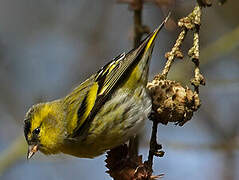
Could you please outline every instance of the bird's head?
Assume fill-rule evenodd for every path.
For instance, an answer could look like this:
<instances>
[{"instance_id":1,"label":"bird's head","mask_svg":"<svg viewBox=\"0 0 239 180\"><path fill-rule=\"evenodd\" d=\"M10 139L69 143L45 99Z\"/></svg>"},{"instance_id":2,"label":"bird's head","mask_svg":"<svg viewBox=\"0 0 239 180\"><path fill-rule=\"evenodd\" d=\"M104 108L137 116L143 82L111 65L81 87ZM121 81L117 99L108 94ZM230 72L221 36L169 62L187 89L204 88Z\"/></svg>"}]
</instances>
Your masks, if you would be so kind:
<instances>
[{"instance_id":1,"label":"bird's head","mask_svg":"<svg viewBox=\"0 0 239 180\"><path fill-rule=\"evenodd\" d=\"M28 150L27 159L29 159L39 150L45 154L54 154L58 152L59 151L59 147L61 144L63 140L64 130L64 126L62 118L63 118L62 111L58 108L60 108L60 103L55 101L56 102L46 103L42 103L35 105L32 106L27 113L24 122L24 133L26 140L28 144Z\"/></svg>"}]
</instances>

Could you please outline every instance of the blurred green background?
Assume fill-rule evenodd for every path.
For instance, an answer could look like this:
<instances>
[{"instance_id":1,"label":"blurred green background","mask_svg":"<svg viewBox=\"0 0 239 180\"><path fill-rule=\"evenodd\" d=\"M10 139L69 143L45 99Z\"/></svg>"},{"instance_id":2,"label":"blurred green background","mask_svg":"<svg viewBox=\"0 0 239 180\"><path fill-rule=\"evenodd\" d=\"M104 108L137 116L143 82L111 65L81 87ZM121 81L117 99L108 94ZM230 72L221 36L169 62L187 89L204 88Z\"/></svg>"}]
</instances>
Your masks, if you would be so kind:
<instances>
[{"instance_id":1,"label":"blurred green background","mask_svg":"<svg viewBox=\"0 0 239 180\"><path fill-rule=\"evenodd\" d=\"M99 179L111 179L106 173L104 155L92 160L75 158L65 155L45 156L39 152L31 161L26 162L26 145L23 135L23 119L26 112L31 105L38 102L54 100L65 95L78 84L118 54L132 49L133 13L126 4L119 4L114 0L83 0L79 1L67 0L0 0L0 176L0 180L55 179L82 179L86 180ZM206 86L200 89L202 105L199 111L195 113L193 119L182 127L178 127L172 124L167 126L159 125L158 137L166 153L163 158L156 159L154 166L155 174L164 173L164 179L169 180L182 179L186 180L199 179L209 179L214 180L227 179L234 180L239 179L239 121L238 117L239 95L239 1L229 1L223 6L218 6L216 0L211 8L203 9L201 32L201 70L206 79ZM165 62L164 53L170 50L179 32L174 23L180 18L190 13L196 1L178 0L156 0L157 3L146 3L143 12L143 22L152 29L158 26L165 16L168 9L172 9L172 16L171 23L161 33L155 46L150 71L150 79L163 68ZM193 73L193 67L189 59L177 60L169 74L170 79L176 79L187 85ZM140 151L146 158L151 127L151 122L147 122L145 128L141 134ZM192 36L188 35L182 47L185 54L192 44Z\"/></svg>"}]
</instances>

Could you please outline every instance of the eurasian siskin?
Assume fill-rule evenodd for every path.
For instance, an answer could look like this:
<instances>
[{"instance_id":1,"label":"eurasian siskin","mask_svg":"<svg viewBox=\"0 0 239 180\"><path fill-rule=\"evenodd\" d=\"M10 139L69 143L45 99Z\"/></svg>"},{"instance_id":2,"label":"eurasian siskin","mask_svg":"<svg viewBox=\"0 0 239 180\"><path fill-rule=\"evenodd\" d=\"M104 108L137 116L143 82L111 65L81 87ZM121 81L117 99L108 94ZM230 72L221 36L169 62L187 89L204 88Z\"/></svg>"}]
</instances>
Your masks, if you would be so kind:
<instances>
[{"instance_id":1,"label":"eurasian siskin","mask_svg":"<svg viewBox=\"0 0 239 180\"><path fill-rule=\"evenodd\" d=\"M151 110L151 100L146 89L148 77L149 65L154 45L155 40L164 23L162 23L159 27L141 42L139 46L126 54L122 53L107 64L72 91L69 95L60 99L50 102L33 105L27 113L24 122L24 134L29 147L27 158L30 158L39 150L45 154L49 154L64 153L79 157L88 158L92 158L101 154L107 150L115 147L125 142L139 131Z\"/></svg>"}]
</instances>

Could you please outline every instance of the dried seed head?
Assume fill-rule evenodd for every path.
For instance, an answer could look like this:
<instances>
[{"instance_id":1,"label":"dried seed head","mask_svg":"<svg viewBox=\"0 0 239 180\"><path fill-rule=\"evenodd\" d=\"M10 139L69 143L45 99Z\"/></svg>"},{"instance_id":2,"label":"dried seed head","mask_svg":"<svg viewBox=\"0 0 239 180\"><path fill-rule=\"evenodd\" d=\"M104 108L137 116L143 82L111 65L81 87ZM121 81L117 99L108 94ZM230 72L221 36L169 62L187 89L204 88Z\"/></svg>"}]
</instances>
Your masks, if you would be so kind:
<instances>
[{"instance_id":1,"label":"dried seed head","mask_svg":"<svg viewBox=\"0 0 239 180\"><path fill-rule=\"evenodd\" d=\"M160 80L160 78L155 78L152 82L148 83L147 87L150 93L152 100L152 105L154 113L152 114L153 118L164 124L166 124L169 122L174 122L179 125L182 126L183 124L191 119L194 111L195 111L199 108L200 104L200 100L198 94L194 92L187 87L185 88L179 83L174 81L168 80Z\"/></svg>"},{"instance_id":2,"label":"dried seed head","mask_svg":"<svg viewBox=\"0 0 239 180\"><path fill-rule=\"evenodd\" d=\"M134 157L129 156L129 150L127 146L128 145L121 145L107 152L106 166L108 169L106 172L115 180L156 180L156 178L158 178L162 177L162 174L158 176L152 176L152 171L150 167L149 168L146 162L145 164L142 160L142 155L138 155Z\"/></svg>"}]
</instances>

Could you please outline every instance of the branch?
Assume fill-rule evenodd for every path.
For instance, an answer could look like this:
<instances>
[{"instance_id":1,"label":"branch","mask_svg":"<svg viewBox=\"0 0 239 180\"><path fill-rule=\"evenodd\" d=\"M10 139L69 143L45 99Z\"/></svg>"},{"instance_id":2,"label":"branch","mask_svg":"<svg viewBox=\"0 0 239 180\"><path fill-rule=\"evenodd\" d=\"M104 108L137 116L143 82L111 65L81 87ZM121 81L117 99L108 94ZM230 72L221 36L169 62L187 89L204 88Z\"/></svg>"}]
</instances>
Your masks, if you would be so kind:
<instances>
[{"instance_id":1,"label":"branch","mask_svg":"<svg viewBox=\"0 0 239 180\"><path fill-rule=\"evenodd\" d=\"M198 110L200 106L199 91L199 86L200 84L204 85L205 84L203 76L200 74L199 65L199 31L201 16L201 9L197 4L192 12L187 16L179 20L178 25L182 29L171 51L166 53L165 57L167 60L166 64L161 74L156 75L153 81L148 83L147 87L151 96L152 100L152 108L153 110L149 118L153 121L152 136L151 134L150 147L149 154L147 164L152 172L153 158L154 155L161 156L165 153L162 151L158 151L161 147L161 145L158 145L156 137L157 131L157 126L159 122L163 124L167 124L169 122L174 122L179 125L182 126L188 121L192 118L194 112ZM195 65L195 70L194 78L192 82L195 88L195 93L188 88L184 88L180 83L173 81L167 80L167 76L173 63L176 58L182 59L183 55L180 49L184 39L187 34L189 30L193 31L194 37L193 41L193 45L188 54Z\"/></svg>"},{"instance_id":2,"label":"branch","mask_svg":"<svg viewBox=\"0 0 239 180\"><path fill-rule=\"evenodd\" d=\"M182 59L183 57L183 55L180 49L181 46L187 32L187 29L184 28L179 35L171 51L166 53L165 56L165 57L167 60L166 64L162 72L162 76L165 80L166 79L169 71L171 67L173 62L174 62L175 58L179 58Z\"/></svg>"},{"instance_id":3,"label":"branch","mask_svg":"<svg viewBox=\"0 0 239 180\"><path fill-rule=\"evenodd\" d=\"M235 29L225 34L217 40L209 44L200 51L200 67L204 67L210 63L212 63L217 60L218 60L219 57L223 57L232 52L233 51L235 51L239 44L239 27L238 25ZM171 71L170 78L174 79L178 81L182 81L183 82L187 78L191 71L190 68L187 68L187 64L183 63L179 64L177 64L177 68L173 69L173 71ZM185 61L188 61L188 58L186 58Z\"/></svg>"}]
</instances>

